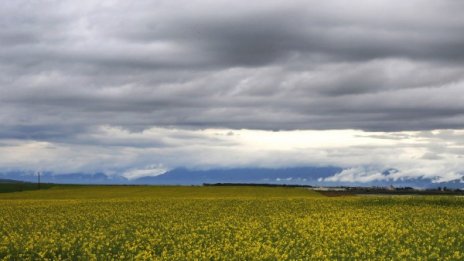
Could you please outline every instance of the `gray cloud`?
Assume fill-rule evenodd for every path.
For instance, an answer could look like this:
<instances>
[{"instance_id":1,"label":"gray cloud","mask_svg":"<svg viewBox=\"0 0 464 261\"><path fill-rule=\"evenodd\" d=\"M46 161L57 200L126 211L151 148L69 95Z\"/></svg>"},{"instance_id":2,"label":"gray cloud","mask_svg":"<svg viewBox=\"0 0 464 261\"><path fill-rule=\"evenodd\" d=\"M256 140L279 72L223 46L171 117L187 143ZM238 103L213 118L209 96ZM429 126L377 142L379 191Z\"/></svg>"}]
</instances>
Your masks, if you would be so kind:
<instances>
[{"instance_id":1,"label":"gray cloud","mask_svg":"<svg viewBox=\"0 0 464 261\"><path fill-rule=\"evenodd\" d=\"M201 169L210 168L245 167L331 166L339 166L347 170L329 179L336 181L365 182L375 180L413 178L431 178L438 181L447 181L461 178L464 174L462 170L464 150L463 142L464 132L454 130L411 132L366 132L351 130L325 131L283 131L277 132L250 130L235 130L233 135L228 135L229 129L208 129L204 130L165 128L153 128L138 132L132 132L119 128L104 126L65 139L46 142L42 141L4 140L0 144L0 171L14 169L37 170L46 170L60 173L81 172L103 172L111 174L134 173L142 174L152 169L169 169L186 166ZM381 173L390 167L399 171L387 176Z\"/></svg>"},{"instance_id":2,"label":"gray cloud","mask_svg":"<svg viewBox=\"0 0 464 261\"><path fill-rule=\"evenodd\" d=\"M463 3L451 0L439 1L417 0L402 3L387 1L271 1L254 3L217 1L82 1L78 4L72 1L19 1L0 2L0 140L32 140L79 146L99 145L106 148L92 149L107 156L116 147L131 147L135 150L172 149L182 145L211 147L214 152L220 148L235 145L221 140L187 135L181 138L170 132L168 137L128 135L116 138L102 131L106 125L130 133L139 133L154 128L197 130L212 128L280 130L313 129L354 129L381 131L419 130L437 144L421 152L423 158L441 162L434 153L462 154L462 147L441 148L440 138L426 131L437 129L462 129L464 125L464 32ZM381 134L382 139L404 139L404 133ZM198 156L195 160L207 162L211 155L193 150ZM175 165L176 156L166 156L167 165ZM440 133L443 139L460 140L451 134ZM149 156L145 156L141 163L150 165ZM326 153L345 153L345 149ZM123 159L128 149L120 154ZM146 155L158 155L152 151ZM366 152L360 148L359 155Z\"/></svg>"}]
</instances>

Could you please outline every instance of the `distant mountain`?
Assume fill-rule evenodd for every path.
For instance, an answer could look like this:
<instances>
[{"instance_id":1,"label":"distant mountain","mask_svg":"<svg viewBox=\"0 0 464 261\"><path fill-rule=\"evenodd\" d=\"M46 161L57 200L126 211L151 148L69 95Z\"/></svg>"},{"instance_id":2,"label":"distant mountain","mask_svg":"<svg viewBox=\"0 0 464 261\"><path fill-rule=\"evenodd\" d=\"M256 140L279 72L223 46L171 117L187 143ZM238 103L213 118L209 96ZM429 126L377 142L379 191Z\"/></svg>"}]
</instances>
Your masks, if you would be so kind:
<instances>
[{"instance_id":1,"label":"distant mountain","mask_svg":"<svg viewBox=\"0 0 464 261\"><path fill-rule=\"evenodd\" d=\"M185 168L179 168L171 170L161 175L144 177L130 180L122 176L110 176L103 173L96 173L92 174L82 173L57 174L49 172L45 172L41 173L41 182L46 183L81 184L151 184L170 185L174 184L181 185L198 185L204 183L217 183L221 182L238 183L248 183L301 184L312 184L316 182L318 178L326 178L339 172L343 169L335 167L301 167L299 168L283 168L279 169L261 168L245 168L223 169L197 170L193 170ZM0 173L0 178L10 179L14 179L31 182L37 182L37 173L29 172L14 171L10 172Z\"/></svg>"},{"instance_id":2,"label":"distant mountain","mask_svg":"<svg viewBox=\"0 0 464 261\"><path fill-rule=\"evenodd\" d=\"M192 170L184 168L180 168L169 171L161 175L150 177L144 177L134 180L133 183L138 184L178 184L180 185L210 183L266 183L279 184L283 183L288 184L312 184L316 182L318 178L323 178L331 176L341 171L341 168L333 167L301 167L297 168L281 168L277 169L265 168L245 168L223 169L197 170Z\"/></svg>"},{"instance_id":3,"label":"distant mountain","mask_svg":"<svg viewBox=\"0 0 464 261\"><path fill-rule=\"evenodd\" d=\"M77 173L57 174L50 172L41 172L40 177L40 181L43 183L71 184L130 184L129 180L124 177L120 176L110 176L103 173ZM34 182L34 183L38 181L37 173L31 172L12 171L10 172L0 173L0 178L5 179L13 179L28 182Z\"/></svg>"},{"instance_id":4,"label":"distant mountain","mask_svg":"<svg viewBox=\"0 0 464 261\"><path fill-rule=\"evenodd\" d=\"M103 173L92 173L94 174L79 173L61 174L59 175L50 173L46 173L45 175L41 174L41 181L51 183L79 184L126 184L130 181L124 177L120 176L110 176Z\"/></svg>"},{"instance_id":5,"label":"distant mountain","mask_svg":"<svg viewBox=\"0 0 464 261\"><path fill-rule=\"evenodd\" d=\"M122 176L114 175L107 175L103 173L77 173L59 174L48 172L41 173L41 182L45 183L70 184L122 184L153 185L199 185L203 183L256 183L279 184L292 184L322 186L385 186L431 188L435 187L464 188L464 180L462 179L439 183L429 178L389 179L388 176L399 171L395 169L386 169L382 174L386 179L364 183L358 182L339 182L324 181L325 178L331 177L344 170L338 167L295 167L293 168L279 168L275 169L267 168L242 168L220 169L198 170L183 168L174 169L157 176L150 176L133 179L128 179ZM33 172L12 171L8 172L0 173L0 180L17 180L29 182L37 182L37 174Z\"/></svg>"},{"instance_id":6,"label":"distant mountain","mask_svg":"<svg viewBox=\"0 0 464 261\"><path fill-rule=\"evenodd\" d=\"M4 183L2 184L7 183L24 183L24 181L20 181L11 179L0 179L0 183Z\"/></svg>"}]
</instances>

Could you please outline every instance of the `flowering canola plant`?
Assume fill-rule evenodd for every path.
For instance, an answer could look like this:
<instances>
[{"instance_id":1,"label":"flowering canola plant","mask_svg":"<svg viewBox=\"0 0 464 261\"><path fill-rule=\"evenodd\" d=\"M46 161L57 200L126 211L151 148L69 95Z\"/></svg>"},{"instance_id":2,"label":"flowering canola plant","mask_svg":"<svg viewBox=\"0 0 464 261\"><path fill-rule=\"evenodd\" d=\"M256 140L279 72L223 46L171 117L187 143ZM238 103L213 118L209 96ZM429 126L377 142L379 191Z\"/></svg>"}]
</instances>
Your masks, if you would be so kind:
<instances>
[{"instance_id":1,"label":"flowering canola plant","mask_svg":"<svg viewBox=\"0 0 464 261\"><path fill-rule=\"evenodd\" d=\"M350 260L464 260L464 198L449 196L366 196L329 198L303 188L231 187L176 187L122 186L63 186L41 191L0 194L0 260L331 260L335 259Z\"/></svg>"}]
</instances>

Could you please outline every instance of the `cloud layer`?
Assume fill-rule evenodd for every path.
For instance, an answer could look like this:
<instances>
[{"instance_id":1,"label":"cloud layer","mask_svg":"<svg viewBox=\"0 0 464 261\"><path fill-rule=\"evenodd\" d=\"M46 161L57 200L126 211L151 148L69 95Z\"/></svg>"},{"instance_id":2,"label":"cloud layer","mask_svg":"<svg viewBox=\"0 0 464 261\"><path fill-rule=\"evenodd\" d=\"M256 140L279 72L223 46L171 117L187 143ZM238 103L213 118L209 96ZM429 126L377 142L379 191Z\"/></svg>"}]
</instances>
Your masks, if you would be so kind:
<instances>
[{"instance_id":1,"label":"cloud layer","mask_svg":"<svg viewBox=\"0 0 464 261\"><path fill-rule=\"evenodd\" d=\"M0 135L37 138L72 134L88 127L103 125L116 125L131 129L148 128L154 126L170 126L202 128L214 127L268 129L352 129L379 130L421 130L463 127L464 56L462 50L464 44L462 12L464 5L456 1L409 1L405 3L357 0L353 1L272 1L264 3L251 3L219 1L84 1L78 4L72 1L18 1L2 3L0 23L4 29L0 35L1 107L0 119L4 125Z\"/></svg>"},{"instance_id":2,"label":"cloud layer","mask_svg":"<svg viewBox=\"0 0 464 261\"><path fill-rule=\"evenodd\" d=\"M436 1L424 0L397 2L382 0L276 1L131 1L27 1L19 0L0 2L0 142L9 155L0 162L3 167L23 167L38 161L61 168L58 155L69 153L77 163L75 169L131 169L138 164L149 166L191 164L195 165L274 164L277 154L289 164L311 163L345 164L343 159L337 162L326 157L298 160L302 152L295 151L275 154L272 150L248 160L238 156L240 151L249 147L229 145L230 140L210 136L205 140L201 130L225 129L229 132L251 129L267 131L284 130L356 130L401 133L408 130L423 133L438 129L462 129L464 125L464 23L464 3L451 0ZM440 158L441 140L437 140L422 157L434 166L454 166L455 158L462 154L459 148L453 155L447 147L446 163ZM375 161L365 154L365 160L353 160L363 164L388 165L383 155ZM343 154L369 152L357 147L343 147ZM226 164L214 156L218 153L236 158ZM38 149L42 154L30 162L24 158ZM316 148L310 152L317 155L327 150L322 145L321 150ZM156 137L147 135L154 130L160 131ZM269 140L265 146L275 146Z\"/></svg>"},{"instance_id":3,"label":"cloud layer","mask_svg":"<svg viewBox=\"0 0 464 261\"><path fill-rule=\"evenodd\" d=\"M376 180L398 180L406 178L428 178L440 182L455 180L464 176L462 167L464 162L464 132L453 130L400 132L367 132L355 130L309 131L280 131L213 129L195 130L156 128L147 129L141 132L132 132L119 128L106 126L70 139L66 143L55 142L12 140L4 140L0 147L0 161L1 171L20 169L27 170L45 170L60 173L80 172L93 173L102 171L108 174L121 175L132 178L148 175L158 175L170 169L186 166L199 169L241 167L256 167L279 168L291 166L336 166L344 168L344 171L326 180L333 182L370 182ZM384 171L392 168L396 170L386 175Z\"/></svg>"}]
</instances>

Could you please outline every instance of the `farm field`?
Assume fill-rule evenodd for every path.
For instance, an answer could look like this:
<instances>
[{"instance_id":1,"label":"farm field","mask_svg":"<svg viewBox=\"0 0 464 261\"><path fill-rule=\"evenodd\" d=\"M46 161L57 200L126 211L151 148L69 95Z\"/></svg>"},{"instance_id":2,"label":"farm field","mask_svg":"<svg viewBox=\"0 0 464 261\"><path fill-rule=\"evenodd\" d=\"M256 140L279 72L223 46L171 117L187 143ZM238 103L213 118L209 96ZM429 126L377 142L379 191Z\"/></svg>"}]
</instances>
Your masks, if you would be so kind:
<instances>
[{"instance_id":1,"label":"farm field","mask_svg":"<svg viewBox=\"0 0 464 261\"><path fill-rule=\"evenodd\" d=\"M45 190L0 194L0 259L7 260L122 260L278 260L339 259L402 260L415 259L430 260L464 260L464 198L452 196L400 196L328 197L303 188L237 187L166 187L132 186L58 186Z\"/></svg>"}]
</instances>

